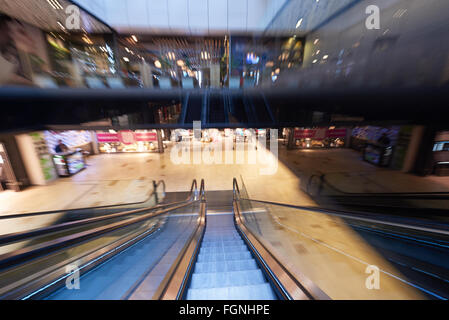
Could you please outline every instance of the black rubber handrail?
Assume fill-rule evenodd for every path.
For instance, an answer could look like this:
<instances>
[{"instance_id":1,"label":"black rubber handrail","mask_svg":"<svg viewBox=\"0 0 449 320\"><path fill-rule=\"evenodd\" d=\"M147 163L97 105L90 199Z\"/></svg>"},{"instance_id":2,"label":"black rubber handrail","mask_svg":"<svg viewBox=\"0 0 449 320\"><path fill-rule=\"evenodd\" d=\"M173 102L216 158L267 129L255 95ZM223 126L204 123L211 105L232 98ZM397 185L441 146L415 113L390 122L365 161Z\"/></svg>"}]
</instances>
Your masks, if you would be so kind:
<instances>
[{"instance_id":1,"label":"black rubber handrail","mask_svg":"<svg viewBox=\"0 0 449 320\"><path fill-rule=\"evenodd\" d=\"M200 211L200 218L197 227L183 247L153 296L153 299L160 300L180 300L184 297L191 274L193 271L193 266L196 260L206 225L206 205L205 186L204 179L202 179L200 189L200 198L199 200L201 204Z\"/></svg>"},{"instance_id":2,"label":"black rubber handrail","mask_svg":"<svg viewBox=\"0 0 449 320\"><path fill-rule=\"evenodd\" d=\"M152 211L167 208L167 207L179 205L186 202L192 201L196 199L197 185L197 181L193 180L190 190L189 195L186 200L153 206L152 207L142 208L96 217L67 222L59 224L26 231L6 234L0 236L0 245L6 245L38 236L40 236L54 232L73 228L86 225L93 223L131 215L142 212L148 211Z\"/></svg>"},{"instance_id":3,"label":"black rubber handrail","mask_svg":"<svg viewBox=\"0 0 449 320\"><path fill-rule=\"evenodd\" d=\"M21 218L25 217L42 215L60 213L69 213L73 212L74 213L78 211L94 210L99 209L106 209L121 208L121 207L137 205L142 204L148 201L153 195L157 195L157 189L160 184L164 185L163 186L163 191L165 194L166 187L165 182L161 179L157 184L153 179L153 190L145 200L136 202L125 203L121 204L109 205L98 206L77 208L71 209L65 209L42 211L25 213L4 215L0 215L0 220L5 219L10 219Z\"/></svg>"},{"instance_id":4,"label":"black rubber handrail","mask_svg":"<svg viewBox=\"0 0 449 320\"><path fill-rule=\"evenodd\" d=\"M449 192L393 192L359 193L355 193L343 191L339 189L331 184L326 180L326 174L314 174L310 176L307 185L307 191L309 194L309 188L314 178L319 178L320 182L320 186L319 187L321 192L323 186L326 185L330 189L340 194L334 195L325 195L331 197L363 197L392 198L421 199L444 200L449 199Z\"/></svg>"}]
</instances>

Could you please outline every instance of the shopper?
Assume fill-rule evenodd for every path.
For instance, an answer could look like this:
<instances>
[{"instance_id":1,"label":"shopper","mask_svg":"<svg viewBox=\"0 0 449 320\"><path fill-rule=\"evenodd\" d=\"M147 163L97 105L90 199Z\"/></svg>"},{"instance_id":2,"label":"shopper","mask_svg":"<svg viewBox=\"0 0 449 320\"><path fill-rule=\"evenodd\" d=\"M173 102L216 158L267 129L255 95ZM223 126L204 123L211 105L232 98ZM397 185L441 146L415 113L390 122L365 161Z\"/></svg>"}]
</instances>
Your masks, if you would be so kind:
<instances>
[{"instance_id":1,"label":"shopper","mask_svg":"<svg viewBox=\"0 0 449 320\"><path fill-rule=\"evenodd\" d=\"M56 145L55 149L54 149L56 153L61 153L66 152L70 149L61 141L63 140L58 140L58 144Z\"/></svg>"},{"instance_id":2,"label":"shopper","mask_svg":"<svg viewBox=\"0 0 449 320\"><path fill-rule=\"evenodd\" d=\"M391 142L390 138L388 137L386 133L383 133L380 138L379 138L377 142L382 145L385 146L389 146Z\"/></svg>"}]
</instances>

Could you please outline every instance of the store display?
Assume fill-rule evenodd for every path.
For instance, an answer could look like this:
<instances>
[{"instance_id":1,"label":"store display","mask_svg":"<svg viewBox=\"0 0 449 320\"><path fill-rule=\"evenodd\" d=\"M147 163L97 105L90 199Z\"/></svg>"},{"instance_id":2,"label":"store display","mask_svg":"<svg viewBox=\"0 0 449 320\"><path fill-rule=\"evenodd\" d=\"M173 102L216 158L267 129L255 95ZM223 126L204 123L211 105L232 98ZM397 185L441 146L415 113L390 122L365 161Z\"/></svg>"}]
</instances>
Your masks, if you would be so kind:
<instances>
[{"instance_id":1,"label":"store display","mask_svg":"<svg viewBox=\"0 0 449 320\"><path fill-rule=\"evenodd\" d=\"M388 167L392 159L393 153L393 147L389 146L383 146L381 145L368 143L365 148L363 155L363 159L368 162L381 167Z\"/></svg>"},{"instance_id":2,"label":"store display","mask_svg":"<svg viewBox=\"0 0 449 320\"><path fill-rule=\"evenodd\" d=\"M105 153L128 152L149 152L158 150L158 145L157 132L154 130L138 130L134 131L128 130L124 130L117 132L111 130L108 132L96 132L100 152Z\"/></svg>"},{"instance_id":3,"label":"store display","mask_svg":"<svg viewBox=\"0 0 449 320\"><path fill-rule=\"evenodd\" d=\"M53 159L57 172L60 177L69 176L73 175L85 168L85 163L83 154L81 148L76 150L67 152L53 155Z\"/></svg>"},{"instance_id":4,"label":"store display","mask_svg":"<svg viewBox=\"0 0 449 320\"><path fill-rule=\"evenodd\" d=\"M300 148L334 148L343 147L345 144L347 129L339 129L331 128L333 129L323 128L316 128L314 129L294 129L294 135L295 145Z\"/></svg>"}]
</instances>

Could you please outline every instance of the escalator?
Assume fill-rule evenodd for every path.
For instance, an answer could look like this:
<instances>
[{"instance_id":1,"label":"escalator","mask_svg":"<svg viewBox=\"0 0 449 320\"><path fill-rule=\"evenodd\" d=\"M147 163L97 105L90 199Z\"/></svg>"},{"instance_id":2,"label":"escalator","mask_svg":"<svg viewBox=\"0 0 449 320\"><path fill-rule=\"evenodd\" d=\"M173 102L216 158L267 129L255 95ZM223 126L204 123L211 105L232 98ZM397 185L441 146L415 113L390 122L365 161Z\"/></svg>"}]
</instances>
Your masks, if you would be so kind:
<instances>
[{"instance_id":1,"label":"escalator","mask_svg":"<svg viewBox=\"0 0 449 320\"><path fill-rule=\"evenodd\" d=\"M191 94L188 99L187 102L184 121L184 124L192 124L194 120L195 121L200 121L202 116L203 100L203 96L201 95L195 94Z\"/></svg>"},{"instance_id":2,"label":"escalator","mask_svg":"<svg viewBox=\"0 0 449 320\"><path fill-rule=\"evenodd\" d=\"M173 266L171 272L167 273L154 298L162 300L258 300L329 299L324 293L302 275L301 280L308 282L304 286L276 257L270 249L263 245L255 233L246 227L245 219L239 204L240 194L236 180L234 178L234 189L230 191L210 191L205 194L201 202L205 204L207 199L207 209L203 207L202 223L182 252Z\"/></svg>"},{"instance_id":3,"label":"escalator","mask_svg":"<svg viewBox=\"0 0 449 320\"><path fill-rule=\"evenodd\" d=\"M224 300L238 299L243 300L273 300L277 298L272 288L237 230L234 224L232 209L232 195L226 192L215 192L214 197L227 200L228 206L222 206L217 210L210 211L211 206L208 207L207 223L204 235L193 271L190 284L186 296L186 300L205 300L209 299ZM208 199L212 198L209 193ZM211 205L215 203L211 201Z\"/></svg>"},{"instance_id":4,"label":"escalator","mask_svg":"<svg viewBox=\"0 0 449 320\"><path fill-rule=\"evenodd\" d=\"M230 115L229 119L230 123L239 123L243 125L243 124L247 124L249 121L246 108L242 97L235 97L229 96L228 99L229 99L230 109Z\"/></svg>"},{"instance_id":5,"label":"escalator","mask_svg":"<svg viewBox=\"0 0 449 320\"><path fill-rule=\"evenodd\" d=\"M251 97L247 97L244 100L248 107L249 111L253 116L254 122L252 123L256 123L260 126L271 126L274 124L275 120L267 100L265 98L262 94L258 95L255 95Z\"/></svg>"},{"instance_id":6,"label":"escalator","mask_svg":"<svg viewBox=\"0 0 449 320\"><path fill-rule=\"evenodd\" d=\"M208 118L208 122L212 124L216 124L218 123L222 124L227 123L227 113L225 109L225 103L223 95L211 95L209 98Z\"/></svg>"},{"instance_id":7,"label":"escalator","mask_svg":"<svg viewBox=\"0 0 449 320\"><path fill-rule=\"evenodd\" d=\"M185 200L122 212L91 221L84 219L22 234L3 238L0 247L24 241L24 246L0 256L0 299L92 300L96 299L117 300L121 299L202 300L267 300L282 299L288 300L345 299L349 298L372 299L402 298L411 299L445 299L449 293L444 282L448 277L449 266L445 260L449 246L449 231L444 225L434 226L415 223L411 220L374 219L348 212L307 207L250 199L242 180L242 190L235 178L233 191L206 191L203 179L199 191L195 180ZM363 258L376 263L385 274L382 279L384 286L378 291L367 291L360 284L365 282ZM171 199L183 199L180 194Z\"/></svg>"},{"instance_id":8,"label":"escalator","mask_svg":"<svg viewBox=\"0 0 449 320\"><path fill-rule=\"evenodd\" d=\"M195 218L198 214L198 192L196 180L194 180L187 198L178 201L185 193L175 197L170 197L174 202L149 206L145 208L131 209L122 208L121 212L96 216L95 208L91 209L94 217L56 224L41 228L4 235L0 239L0 247L3 251L0 257L0 299L38 299L53 295L58 288L62 288L69 277L73 272L66 270L73 267L77 273L88 277L83 280L87 285L89 274L99 274L94 272L97 269L108 270L108 262L127 253L129 257L128 262L135 256L137 260L146 258L127 251L132 248L137 249L141 246L145 247L147 240L151 238L155 239L150 246L162 242L149 258L156 260L164 255L163 245L168 246L178 244L182 233L188 231L193 226ZM112 299L120 299L125 293L115 290L114 296L109 296L103 292L98 293L96 298L100 297ZM125 265L129 271L138 268L140 264L131 264ZM79 298L86 297L82 291L77 291ZM107 291L107 284L103 280L103 289ZM72 298L77 300L77 295L72 291ZM63 292L55 294L64 297ZM125 273L117 272L121 274L126 278ZM186 240L181 238L182 244ZM85 207L86 214L89 209ZM113 275L110 279L117 278Z\"/></svg>"},{"instance_id":9,"label":"escalator","mask_svg":"<svg viewBox=\"0 0 449 320\"><path fill-rule=\"evenodd\" d=\"M279 282L264 260L270 254L264 249L255 247L256 240L250 240L249 232L237 224L235 191L209 191L207 203L203 180L199 192L194 180L187 200L153 207L118 213L121 218L109 220L102 216L100 225L96 222L89 227L89 221L82 220L69 224L56 225L47 230L33 230L15 237L4 237L2 245L10 245L18 241L29 241L27 245L0 256L0 299L92 300L97 299L115 300L122 299L245 299L266 300L292 298Z\"/></svg>"}]
</instances>

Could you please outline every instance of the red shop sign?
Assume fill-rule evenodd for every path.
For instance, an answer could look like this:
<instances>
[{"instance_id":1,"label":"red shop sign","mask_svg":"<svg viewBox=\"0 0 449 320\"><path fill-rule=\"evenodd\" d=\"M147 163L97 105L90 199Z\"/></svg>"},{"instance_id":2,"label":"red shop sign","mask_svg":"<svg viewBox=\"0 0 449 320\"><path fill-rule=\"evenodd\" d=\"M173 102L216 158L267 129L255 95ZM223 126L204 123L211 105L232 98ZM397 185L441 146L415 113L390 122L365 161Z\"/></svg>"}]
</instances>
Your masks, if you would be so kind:
<instances>
[{"instance_id":1,"label":"red shop sign","mask_svg":"<svg viewBox=\"0 0 449 320\"><path fill-rule=\"evenodd\" d=\"M132 144L138 141L147 142L157 141L157 133L151 132L134 132L130 130L123 130L116 133L109 133L97 132L97 141L100 143L109 143L120 142L127 145Z\"/></svg>"},{"instance_id":2,"label":"red shop sign","mask_svg":"<svg viewBox=\"0 0 449 320\"><path fill-rule=\"evenodd\" d=\"M346 136L347 129L327 129L322 128L318 129L295 129L294 134L294 138L297 139L304 139L308 138L312 139L321 140L327 138L345 138Z\"/></svg>"}]
</instances>

